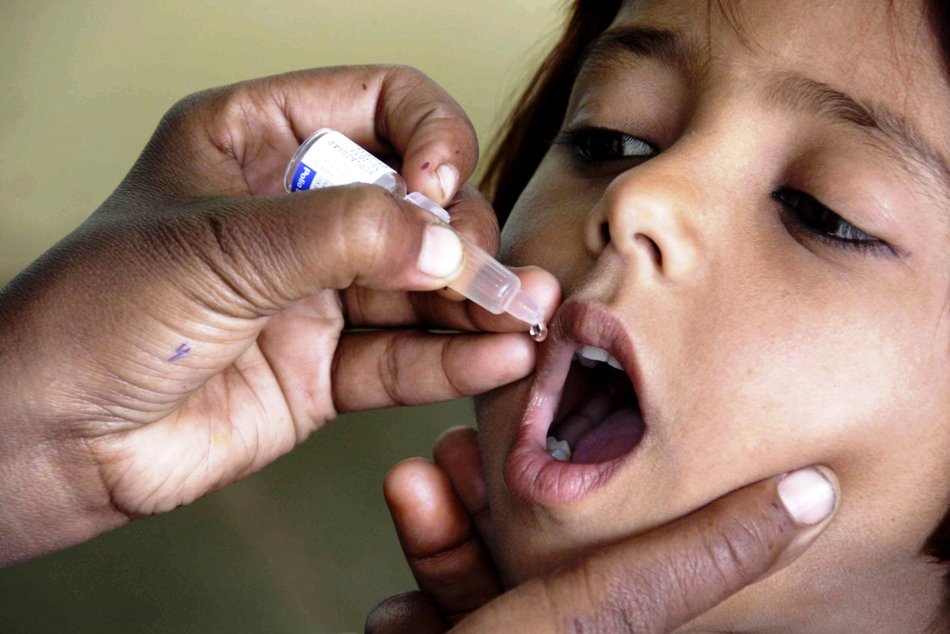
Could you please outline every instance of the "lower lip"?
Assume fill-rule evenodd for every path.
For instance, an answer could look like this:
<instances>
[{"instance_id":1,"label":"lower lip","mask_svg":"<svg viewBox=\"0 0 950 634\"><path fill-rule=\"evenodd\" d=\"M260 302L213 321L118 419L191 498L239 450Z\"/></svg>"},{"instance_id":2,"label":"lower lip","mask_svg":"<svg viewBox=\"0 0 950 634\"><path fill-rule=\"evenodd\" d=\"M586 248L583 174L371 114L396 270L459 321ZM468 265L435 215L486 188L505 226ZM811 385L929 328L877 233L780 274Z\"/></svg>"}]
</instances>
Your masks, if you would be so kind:
<instances>
[{"instance_id":1,"label":"lower lip","mask_svg":"<svg viewBox=\"0 0 950 634\"><path fill-rule=\"evenodd\" d=\"M555 460L546 450L547 433L558 405L560 386L552 386L550 377L536 376L529 391L529 398L518 435L506 459L504 475L506 485L512 493L529 503L542 506L565 505L582 499L605 485L628 459L637 453L637 447L621 456L601 463L574 463ZM564 377L572 357L569 353L550 374Z\"/></svg>"}]
</instances>

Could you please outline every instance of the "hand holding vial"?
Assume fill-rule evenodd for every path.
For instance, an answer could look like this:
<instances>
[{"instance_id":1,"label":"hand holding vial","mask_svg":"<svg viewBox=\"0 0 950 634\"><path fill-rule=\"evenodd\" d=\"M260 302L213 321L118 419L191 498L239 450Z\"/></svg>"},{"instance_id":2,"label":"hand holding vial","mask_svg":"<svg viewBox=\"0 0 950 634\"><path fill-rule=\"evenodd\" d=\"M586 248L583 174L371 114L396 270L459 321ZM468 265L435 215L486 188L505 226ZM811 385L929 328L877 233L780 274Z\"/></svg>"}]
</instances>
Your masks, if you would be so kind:
<instances>
[{"instance_id":1,"label":"hand holding vial","mask_svg":"<svg viewBox=\"0 0 950 634\"><path fill-rule=\"evenodd\" d=\"M264 467L341 412L440 401L483 392L525 376L533 370L535 346L518 320L428 292L445 287L462 272L463 242L493 253L499 241L494 211L473 188L458 186L470 177L477 155L475 135L464 112L443 90L416 71L401 68L361 67L311 70L239 84L185 98L166 115L140 158L118 188L89 219L0 293L0 342L5 366L19 369L1 377L0 402L7 404L0 468L3 472L0 562L9 563L75 544L136 518L170 510ZM407 186L440 206L451 203L452 229L416 205L371 185L357 185L291 194L281 193L284 170L305 134L331 124L376 153L397 152ZM512 275L551 313L559 298L558 284L549 273L530 267ZM23 399L21 394L44 394L43 399Z\"/></svg>"},{"instance_id":2,"label":"hand holding vial","mask_svg":"<svg viewBox=\"0 0 950 634\"><path fill-rule=\"evenodd\" d=\"M312 134L301 146L289 164L284 179L285 189L290 192L311 190L360 182L381 186L394 195L409 201L430 212L446 224L451 223L448 212L425 195L418 192L407 193L405 181L396 171L335 130L321 129ZM535 299L522 289L519 278L472 242L462 237L464 256L460 274L447 285L476 304L495 314L506 312L530 326L529 334L538 342L544 341L547 333L544 311Z\"/></svg>"}]
</instances>

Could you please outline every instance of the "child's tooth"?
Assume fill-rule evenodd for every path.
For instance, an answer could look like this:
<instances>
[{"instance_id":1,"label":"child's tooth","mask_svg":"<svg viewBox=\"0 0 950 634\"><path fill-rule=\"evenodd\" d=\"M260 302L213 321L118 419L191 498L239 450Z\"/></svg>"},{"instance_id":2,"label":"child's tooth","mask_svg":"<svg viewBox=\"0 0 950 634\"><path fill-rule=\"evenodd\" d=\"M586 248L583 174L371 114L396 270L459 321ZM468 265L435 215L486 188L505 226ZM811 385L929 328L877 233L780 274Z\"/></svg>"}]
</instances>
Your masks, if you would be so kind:
<instances>
[{"instance_id":1,"label":"child's tooth","mask_svg":"<svg viewBox=\"0 0 950 634\"><path fill-rule=\"evenodd\" d=\"M593 346L583 345L580 349L580 355L584 358L590 359L596 361L604 361L607 359L608 355L607 351L601 348Z\"/></svg>"},{"instance_id":2,"label":"child's tooth","mask_svg":"<svg viewBox=\"0 0 950 634\"><path fill-rule=\"evenodd\" d=\"M559 440L552 436L548 436L546 442L546 449L551 456L560 461L570 461L571 457L571 450L568 441L564 440Z\"/></svg>"},{"instance_id":3,"label":"child's tooth","mask_svg":"<svg viewBox=\"0 0 950 634\"><path fill-rule=\"evenodd\" d=\"M592 368L598 365L600 363L593 359L581 356L578 356L577 359L582 366L586 368Z\"/></svg>"},{"instance_id":4,"label":"child's tooth","mask_svg":"<svg viewBox=\"0 0 950 634\"><path fill-rule=\"evenodd\" d=\"M570 461L570 454L560 449L556 449L555 451L551 452L551 456L557 461L568 462Z\"/></svg>"},{"instance_id":5,"label":"child's tooth","mask_svg":"<svg viewBox=\"0 0 950 634\"><path fill-rule=\"evenodd\" d=\"M622 366L616 358L611 355L608 355L606 362L612 367L619 370L623 370Z\"/></svg>"}]
</instances>

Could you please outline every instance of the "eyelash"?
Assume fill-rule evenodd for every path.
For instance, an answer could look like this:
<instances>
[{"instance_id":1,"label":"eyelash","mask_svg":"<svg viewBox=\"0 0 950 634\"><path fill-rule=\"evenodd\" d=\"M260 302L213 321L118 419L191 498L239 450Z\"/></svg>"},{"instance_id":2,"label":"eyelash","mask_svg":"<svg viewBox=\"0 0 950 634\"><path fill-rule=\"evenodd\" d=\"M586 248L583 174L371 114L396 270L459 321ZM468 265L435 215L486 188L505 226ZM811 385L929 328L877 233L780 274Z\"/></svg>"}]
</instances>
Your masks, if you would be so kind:
<instances>
[{"instance_id":1,"label":"eyelash","mask_svg":"<svg viewBox=\"0 0 950 634\"><path fill-rule=\"evenodd\" d=\"M772 198L786 210L791 222L811 237L833 247L896 256L896 252L889 244L857 227L807 193L791 188L781 188L771 193ZM646 140L611 129L594 127L581 127L561 131L554 144L565 146L582 169L591 169L598 165L622 161L645 161L659 153L654 144ZM640 153L630 154L625 152L632 147Z\"/></svg>"},{"instance_id":2,"label":"eyelash","mask_svg":"<svg viewBox=\"0 0 950 634\"><path fill-rule=\"evenodd\" d=\"M654 144L646 140L617 131L604 128L592 127L579 127L561 132L555 141L557 145L566 146L575 160L583 166L592 166L599 163L637 159L644 160L654 156L659 153ZM624 151L630 147L636 148L639 153L626 155Z\"/></svg>"},{"instance_id":3,"label":"eyelash","mask_svg":"<svg viewBox=\"0 0 950 634\"><path fill-rule=\"evenodd\" d=\"M897 256L896 252L889 244L857 227L807 193L791 188L781 188L771 193L772 198L789 212L790 220L795 226L807 232L811 237L836 247L871 253Z\"/></svg>"}]
</instances>

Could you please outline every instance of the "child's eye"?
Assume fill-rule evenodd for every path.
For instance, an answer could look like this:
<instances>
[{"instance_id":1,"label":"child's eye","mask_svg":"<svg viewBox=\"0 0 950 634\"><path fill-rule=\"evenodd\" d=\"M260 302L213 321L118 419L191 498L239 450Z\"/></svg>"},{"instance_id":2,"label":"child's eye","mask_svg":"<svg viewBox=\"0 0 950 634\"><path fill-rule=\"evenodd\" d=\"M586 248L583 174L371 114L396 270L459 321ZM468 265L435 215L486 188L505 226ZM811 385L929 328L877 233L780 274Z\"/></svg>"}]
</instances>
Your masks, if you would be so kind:
<instances>
[{"instance_id":1,"label":"child's eye","mask_svg":"<svg viewBox=\"0 0 950 634\"><path fill-rule=\"evenodd\" d=\"M773 192L772 197L791 212L791 219L795 224L814 236L840 247L867 250L875 250L882 249L896 255L895 251L887 243L855 226L808 194L795 189L783 188Z\"/></svg>"},{"instance_id":2,"label":"child's eye","mask_svg":"<svg viewBox=\"0 0 950 634\"><path fill-rule=\"evenodd\" d=\"M577 129L563 131L556 140L557 144L567 146L581 163L590 164L631 159L641 159L650 158L658 153L654 146L640 138L617 131L603 128L587 127L575 128Z\"/></svg>"}]
</instances>

